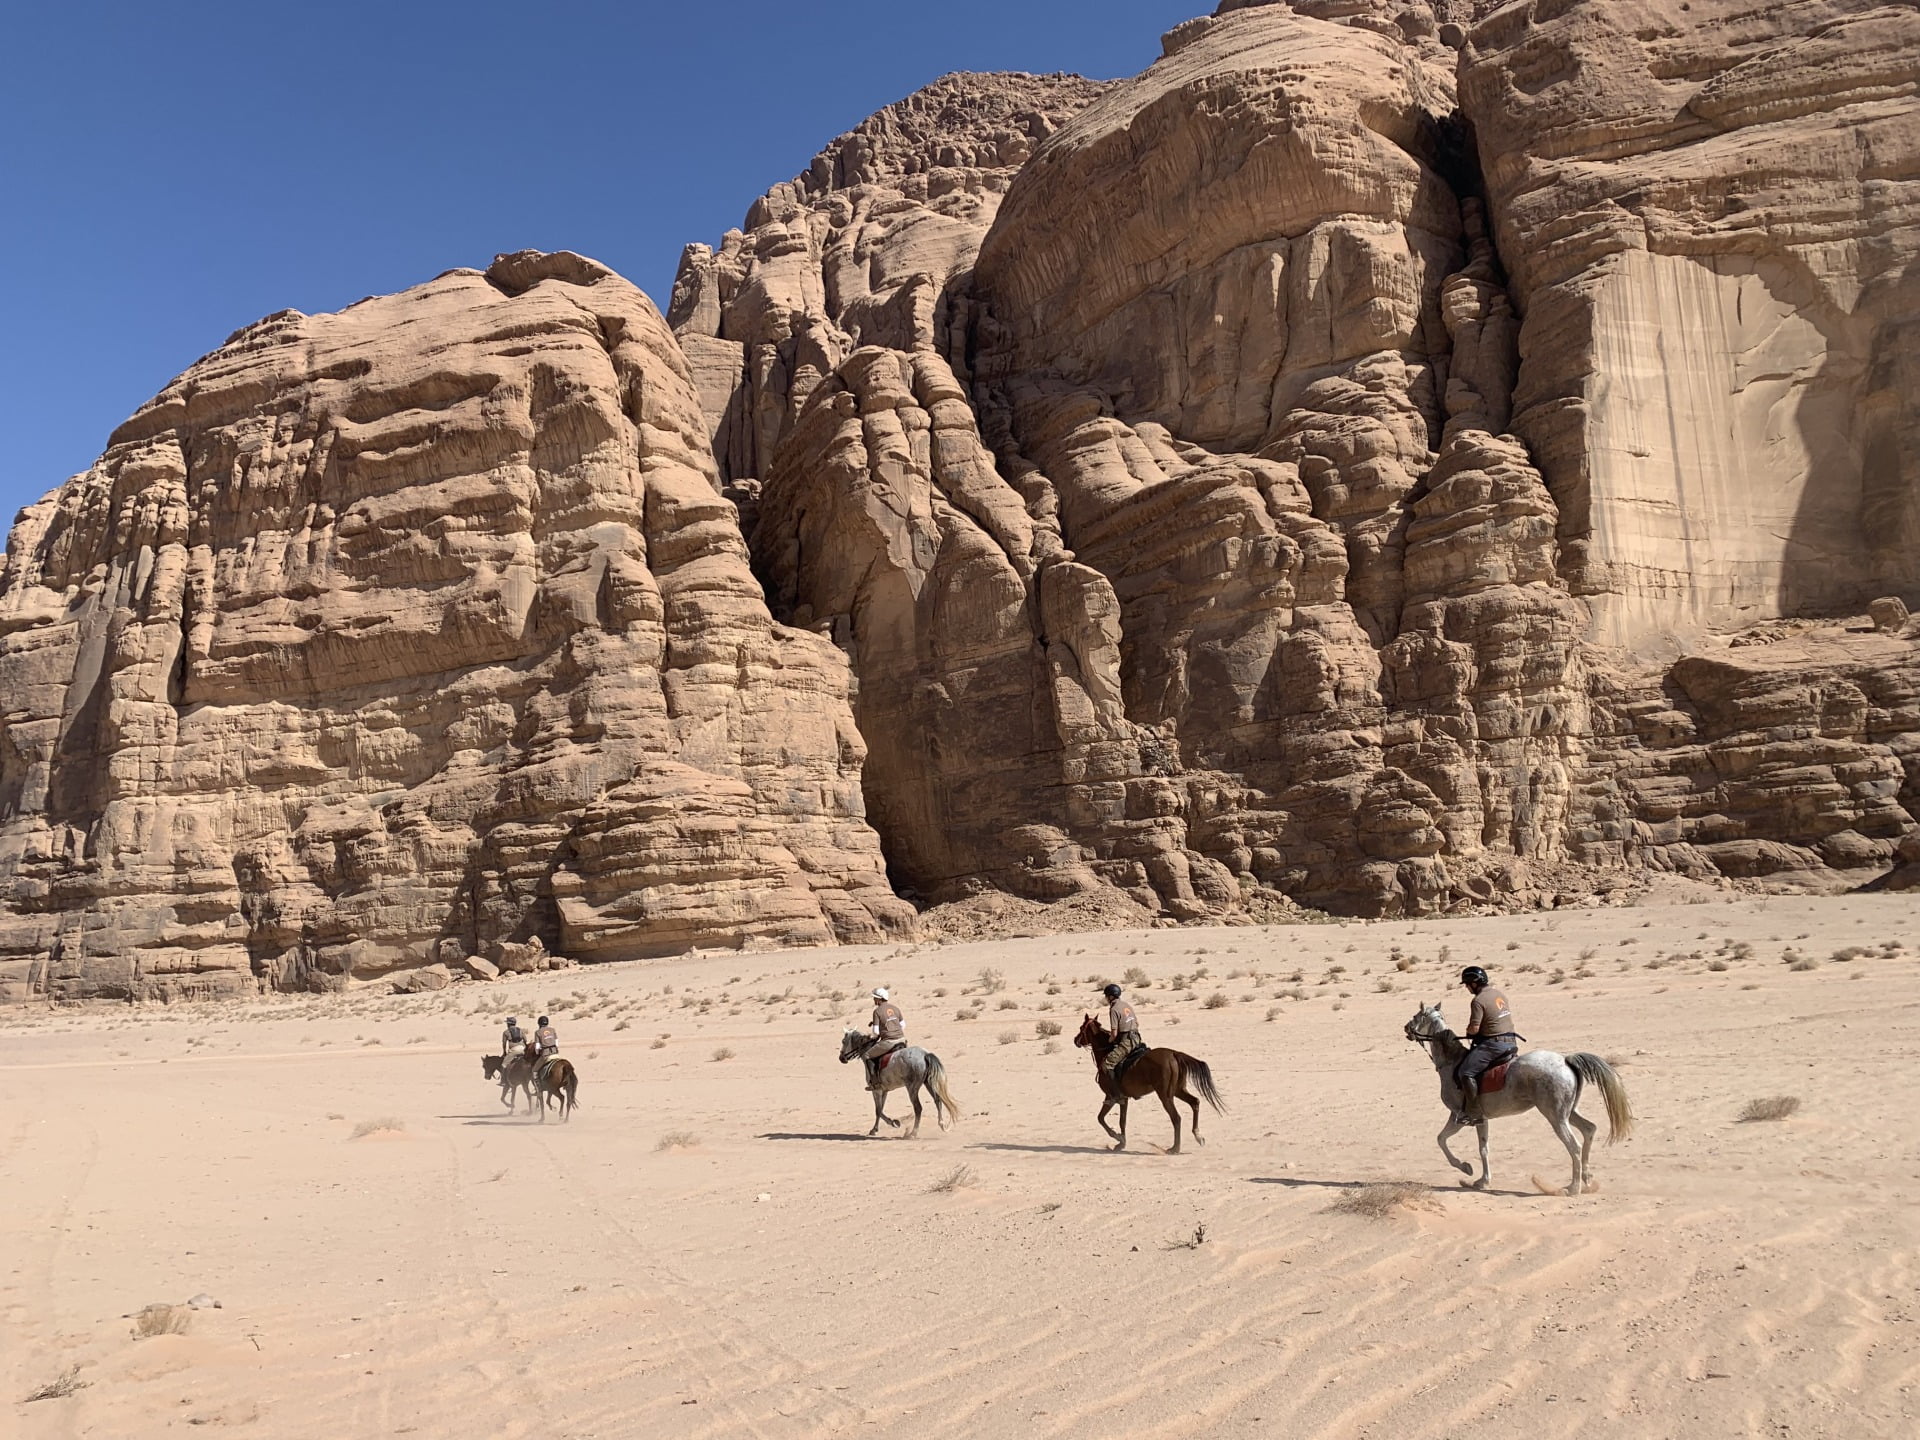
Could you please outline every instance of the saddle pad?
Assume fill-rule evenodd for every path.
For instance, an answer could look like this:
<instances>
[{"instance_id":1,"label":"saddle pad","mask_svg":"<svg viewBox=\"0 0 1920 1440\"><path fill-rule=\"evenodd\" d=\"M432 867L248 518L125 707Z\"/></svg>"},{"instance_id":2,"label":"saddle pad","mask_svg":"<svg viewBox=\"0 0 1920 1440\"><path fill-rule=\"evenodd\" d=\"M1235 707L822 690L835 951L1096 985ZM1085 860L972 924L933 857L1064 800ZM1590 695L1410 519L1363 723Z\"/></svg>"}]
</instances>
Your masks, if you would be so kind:
<instances>
[{"instance_id":1,"label":"saddle pad","mask_svg":"<svg viewBox=\"0 0 1920 1440\"><path fill-rule=\"evenodd\" d=\"M1147 1053L1147 1048L1143 1044L1136 1047L1127 1054L1112 1071L1112 1082L1117 1086L1129 1069L1142 1057Z\"/></svg>"},{"instance_id":2,"label":"saddle pad","mask_svg":"<svg viewBox=\"0 0 1920 1440\"><path fill-rule=\"evenodd\" d=\"M1508 1061L1491 1067L1481 1076L1479 1088L1482 1095L1501 1092L1505 1086L1509 1069L1512 1062Z\"/></svg>"}]
</instances>

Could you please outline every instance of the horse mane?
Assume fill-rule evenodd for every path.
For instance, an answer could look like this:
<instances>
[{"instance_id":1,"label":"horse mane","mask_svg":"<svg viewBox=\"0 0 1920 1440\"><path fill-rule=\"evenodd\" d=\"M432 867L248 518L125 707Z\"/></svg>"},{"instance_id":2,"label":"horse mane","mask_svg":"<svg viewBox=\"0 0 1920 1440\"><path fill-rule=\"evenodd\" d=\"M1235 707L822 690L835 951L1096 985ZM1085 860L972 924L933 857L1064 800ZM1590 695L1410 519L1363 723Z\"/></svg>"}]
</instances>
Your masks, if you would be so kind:
<instances>
[{"instance_id":1,"label":"horse mane","mask_svg":"<svg viewBox=\"0 0 1920 1440\"><path fill-rule=\"evenodd\" d=\"M1467 1054L1469 1047L1455 1032L1444 1026L1434 1041L1441 1047L1446 1061L1456 1062Z\"/></svg>"}]
</instances>

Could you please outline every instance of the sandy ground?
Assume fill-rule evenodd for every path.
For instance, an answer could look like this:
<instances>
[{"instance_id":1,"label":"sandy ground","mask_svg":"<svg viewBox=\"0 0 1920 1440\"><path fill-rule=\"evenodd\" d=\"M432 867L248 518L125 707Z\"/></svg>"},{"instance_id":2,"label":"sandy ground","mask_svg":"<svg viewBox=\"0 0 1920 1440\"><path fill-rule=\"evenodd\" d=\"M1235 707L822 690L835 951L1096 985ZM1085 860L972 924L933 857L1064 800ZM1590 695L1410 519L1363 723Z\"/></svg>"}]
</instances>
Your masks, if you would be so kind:
<instances>
[{"instance_id":1,"label":"sandy ground","mask_svg":"<svg viewBox=\"0 0 1920 1440\"><path fill-rule=\"evenodd\" d=\"M730 955L540 976L416 997L277 998L240 1006L0 1012L0 1075L11 1103L0 1129L0 1433L25 1437L227 1433L273 1437L991 1435L1423 1437L1520 1427L1533 1436L1913 1436L1920 1407L1919 966L1915 899L1862 897L1662 905L1459 922L1151 931L933 947ZM1642 1120L1632 1142L1596 1152L1600 1192L1571 1200L1539 1194L1533 1179L1564 1183L1565 1157L1537 1115L1494 1127L1494 1193L1463 1193L1433 1145L1442 1117L1431 1066L1399 1033L1421 998L1465 1006L1447 980L1472 959L1492 967L1536 1046L1614 1057ZM1153 982L1139 996L1146 1037L1211 1061L1230 1109L1204 1118L1207 1147L1169 1157L1164 1114L1135 1106L1131 1154L1106 1153L1089 1059L1069 1044L1092 985L1134 965ZM872 1142L857 1068L835 1064L838 1034L876 982L894 985L914 1035L948 1063L966 1119L956 1130ZM506 1013L552 1012L584 1082L571 1125L507 1117L478 1071ZM1383 1179L1431 1184L1412 1207L1378 1220L1329 1208ZM184 1313L186 1331L135 1339L130 1313L200 1292L222 1306ZM1791 1119L1740 1124L1747 1101L1782 1094L1802 1101ZM64 1398L25 1399L64 1375L80 1387Z\"/></svg>"}]
</instances>

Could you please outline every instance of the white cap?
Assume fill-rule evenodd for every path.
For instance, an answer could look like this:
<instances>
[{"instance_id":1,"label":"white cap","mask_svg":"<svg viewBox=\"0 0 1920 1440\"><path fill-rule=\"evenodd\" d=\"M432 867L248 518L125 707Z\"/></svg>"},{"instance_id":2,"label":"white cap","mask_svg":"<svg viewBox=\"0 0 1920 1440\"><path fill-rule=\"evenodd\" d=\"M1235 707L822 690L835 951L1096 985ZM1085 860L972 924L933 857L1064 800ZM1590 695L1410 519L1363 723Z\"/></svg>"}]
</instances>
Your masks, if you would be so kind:
<instances>
[{"instance_id":1,"label":"white cap","mask_svg":"<svg viewBox=\"0 0 1920 1440\"><path fill-rule=\"evenodd\" d=\"M871 993L873 999L884 1002L890 998L887 991L884 987L876 987Z\"/></svg>"}]
</instances>

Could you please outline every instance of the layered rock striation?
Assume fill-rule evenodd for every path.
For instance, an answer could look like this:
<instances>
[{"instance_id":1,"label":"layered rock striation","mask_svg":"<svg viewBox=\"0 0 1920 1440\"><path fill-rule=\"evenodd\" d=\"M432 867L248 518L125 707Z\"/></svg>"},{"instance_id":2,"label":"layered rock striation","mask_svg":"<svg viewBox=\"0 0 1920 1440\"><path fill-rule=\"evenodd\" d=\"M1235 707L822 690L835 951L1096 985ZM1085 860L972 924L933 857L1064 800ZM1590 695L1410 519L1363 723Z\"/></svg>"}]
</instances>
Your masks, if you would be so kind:
<instances>
[{"instance_id":1,"label":"layered rock striation","mask_svg":"<svg viewBox=\"0 0 1920 1440\"><path fill-rule=\"evenodd\" d=\"M120 428L99 464L23 514L10 539L0 602L0 885L0 978L20 988L134 996L331 985L540 939L548 951L582 959L645 956L699 945L875 939L910 923L911 910L891 894L859 791L861 745L848 712L845 662L825 641L771 622L729 504L717 494L702 415L680 350L646 297L602 267L570 255L521 254L327 317L282 313L232 337Z\"/></svg>"},{"instance_id":2,"label":"layered rock striation","mask_svg":"<svg viewBox=\"0 0 1920 1440\"><path fill-rule=\"evenodd\" d=\"M517 256L331 317L278 316L234 338L123 427L96 468L21 516L0 587L0 740L0 983L79 994L330 983L474 956L468 967L905 933L912 907L987 890L1178 920L1259 913L1271 896L1362 915L1539 903L1642 873L1830 889L1920 878L1920 671L1905 603L1919 601L1911 377L1920 36L1912 6L1825 0L1756 7L1725 0L1232 0L1167 34L1159 63L1124 83L1029 75L949 76L876 115L757 202L718 248L687 247L665 323L626 283L578 256Z\"/></svg>"}]
</instances>

